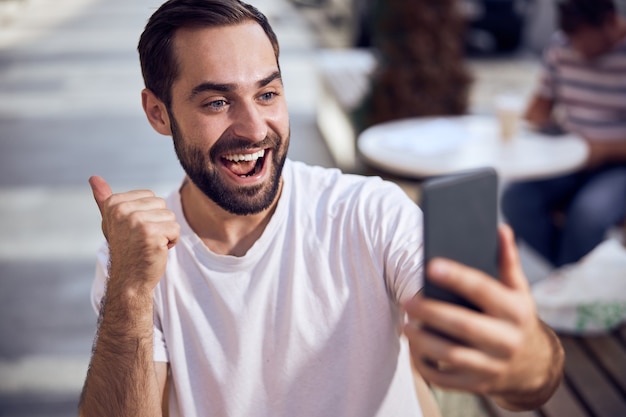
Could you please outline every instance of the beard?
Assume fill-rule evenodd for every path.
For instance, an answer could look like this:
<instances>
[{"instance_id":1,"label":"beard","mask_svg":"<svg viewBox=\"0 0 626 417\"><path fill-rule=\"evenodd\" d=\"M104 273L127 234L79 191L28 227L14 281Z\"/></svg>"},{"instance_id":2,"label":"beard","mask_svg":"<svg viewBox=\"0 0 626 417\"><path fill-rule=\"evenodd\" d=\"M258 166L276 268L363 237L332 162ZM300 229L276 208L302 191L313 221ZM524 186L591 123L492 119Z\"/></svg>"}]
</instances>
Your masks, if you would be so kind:
<instances>
[{"instance_id":1,"label":"beard","mask_svg":"<svg viewBox=\"0 0 626 417\"><path fill-rule=\"evenodd\" d=\"M234 137L221 137L208 153L186 142L171 111L168 109L175 152L182 167L189 178L206 196L220 207L230 213L242 216L256 214L269 208L276 199L280 186L282 171L287 155L288 136L282 140L278 134L269 134L263 141L254 143L246 139ZM244 186L234 186L223 180L217 167L219 163L219 156L232 149L232 153L240 153L243 149L265 149L270 148L271 161L260 161L260 163L269 164L270 173L269 180L259 184Z\"/></svg>"}]
</instances>

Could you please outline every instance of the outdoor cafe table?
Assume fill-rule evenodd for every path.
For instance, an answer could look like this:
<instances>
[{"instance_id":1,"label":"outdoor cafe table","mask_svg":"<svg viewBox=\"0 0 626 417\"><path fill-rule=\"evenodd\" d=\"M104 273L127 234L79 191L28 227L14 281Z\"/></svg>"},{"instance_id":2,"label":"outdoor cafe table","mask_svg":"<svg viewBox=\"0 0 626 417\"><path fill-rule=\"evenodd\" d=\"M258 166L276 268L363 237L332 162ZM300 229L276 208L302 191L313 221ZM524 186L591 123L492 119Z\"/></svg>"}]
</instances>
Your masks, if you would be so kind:
<instances>
[{"instance_id":1,"label":"outdoor cafe table","mask_svg":"<svg viewBox=\"0 0 626 417\"><path fill-rule=\"evenodd\" d=\"M502 180L520 180L546 178L572 172L582 167L587 158L588 150L586 143L582 138L570 134L557 136L547 135L521 127L515 138L505 141L500 138L498 122L495 116L477 115L447 117L415 118L398 120L375 125L363 131L358 137L357 146L359 152L368 164L385 172L406 177L422 178L487 166L495 168Z\"/></svg>"}]
</instances>

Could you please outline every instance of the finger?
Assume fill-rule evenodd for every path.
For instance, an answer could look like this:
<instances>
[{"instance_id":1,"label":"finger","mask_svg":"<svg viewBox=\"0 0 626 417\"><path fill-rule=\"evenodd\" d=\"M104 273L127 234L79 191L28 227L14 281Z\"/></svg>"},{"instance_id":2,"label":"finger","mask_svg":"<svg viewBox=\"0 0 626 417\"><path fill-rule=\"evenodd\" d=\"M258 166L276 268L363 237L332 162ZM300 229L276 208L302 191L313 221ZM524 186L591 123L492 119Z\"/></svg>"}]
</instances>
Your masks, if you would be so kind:
<instances>
[{"instance_id":1,"label":"finger","mask_svg":"<svg viewBox=\"0 0 626 417\"><path fill-rule=\"evenodd\" d=\"M451 291L482 309L485 299L501 295L504 289L497 280L481 271L447 259L439 258L435 258L428 263L427 268L427 275L430 281L443 288Z\"/></svg>"},{"instance_id":2,"label":"finger","mask_svg":"<svg viewBox=\"0 0 626 417\"><path fill-rule=\"evenodd\" d=\"M174 221L175 222L170 222L168 230L165 235L168 240L168 244L167 245L168 249L170 249L174 247L178 242L180 237L180 224Z\"/></svg>"},{"instance_id":3,"label":"finger","mask_svg":"<svg viewBox=\"0 0 626 417\"><path fill-rule=\"evenodd\" d=\"M149 190L136 190L120 194L113 194L108 200L105 206L120 216L130 215L134 213L145 212L148 214L153 211L156 211L166 209L166 203L164 199L157 197Z\"/></svg>"},{"instance_id":4,"label":"finger","mask_svg":"<svg viewBox=\"0 0 626 417\"><path fill-rule=\"evenodd\" d=\"M91 187L94 198L97 204L102 215L104 202L112 195L112 191L108 183L102 177L98 176L93 176L89 178L89 183Z\"/></svg>"},{"instance_id":5,"label":"finger","mask_svg":"<svg viewBox=\"0 0 626 417\"><path fill-rule=\"evenodd\" d=\"M429 279L434 283L459 295L476 306L483 312L491 316L510 319L509 309L516 301L515 295L512 291L497 280L478 270L447 259L436 258L429 262L427 268Z\"/></svg>"},{"instance_id":6,"label":"finger","mask_svg":"<svg viewBox=\"0 0 626 417\"><path fill-rule=\"evenodd\" d=\"M178 241L180 234L180 225L176 220L176 215L169 209L156 210L138 212L134 213L136 224L149 224L155 227L150 234L159 235L163 237L168 249L170 249L174 247Z\"/></svg>"},{"instance_id":7,"label":"finger","mask_svg":"<svg viewBox=\"0 0 626 417\"><path fill-rule=\"evenodd\" d=\"M147 210L134 210L130 215L130 221L131 225L139 225L152 223L156 224L163 223L176 223L176 217L174 213L170 210L164 207L162 208L154 208Z\"/></svg>"},{"instance_id":8,"label":"finger","mask_svg":"<svg viewBox=\"0 0 626 417\"><path fill-rule=\"evenodd\" d=\"M449 390L465 391L480 394L485 394L490 391L492 376L494 372L475 372L451 368L448 364L442 362L420 361L415 361L415 368L420 375L431 384L438 387Z\"/></svg>"},{"instance_id":9,"label":"finger","mask_svg":"<svg viewBox=\"0 0 626 417\"><path fill-rule=\"evenodd\" d=\"M516 289L527 290L528 286L528 282L522 270L519 254L515 241L512 229L507 225L504 224L499 227L500 253L500 277L503 284L511 288Z\"/></svg>"},{"instance_id":10,"label":"finger","mask_svg":"<svg viewBox=\"0 0 626 417\"><path fill-rule=\"evenodd\" d=\"M430 333L422 328L407 324L403 330L409 342L414 365L418 372L431 383L446 388L471 390L476 389L479 381L489 380L489 376L495 374L500 370L501 362L490 358L481 351L449 342Z\"/></svg>"},{"instance_id":11,"label":"finger","mask_svg":"<svg viewBox=\"0 0 626 417\"><path fill-rule=\"evenodd\" d=\"M179 239L180 231L180 225L175 221L168 221L153 223L151 224L156 227L155 233L159 235L163 245L170 249L176 245Z\"/></svg>"},{"instance_id":12,"label":"finger","mask_svg":"<svg viewBox=\"0 0 626 417\"><path fill-rule=\"evenodd\" d=\"M480 350L492 356L503 358L509 356L519 340L519 334L509 322L445 302L425 299L420 303L410 306L411 310L406 312L412 319L418 321L425 329L432 329L450 338L458 343Z\"/></svg>"}]
</instances>

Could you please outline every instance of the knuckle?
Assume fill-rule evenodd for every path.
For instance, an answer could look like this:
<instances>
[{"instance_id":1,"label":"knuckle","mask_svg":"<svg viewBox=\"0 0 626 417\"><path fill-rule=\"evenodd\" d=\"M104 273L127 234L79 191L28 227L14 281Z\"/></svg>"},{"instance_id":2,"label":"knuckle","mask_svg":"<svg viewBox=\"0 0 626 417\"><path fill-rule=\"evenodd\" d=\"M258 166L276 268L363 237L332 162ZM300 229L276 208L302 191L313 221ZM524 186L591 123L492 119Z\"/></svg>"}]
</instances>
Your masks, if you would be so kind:
<instances>
[{"instance_id":1,"label":"knuckle","mask_svg":"<svg viewBox=\"0 0 626 417\"><path fill-rule=\"evenodd\" d=\"M481 395L486 395L490 393L491 389L491 385L484 381L480 381L475 384L475 393Z\"/></svg>"},{"instance_id":2,"label":"knuckle","mask_svg":"<svg viewBox=\"0 0 626 417\"><path fill-rule=\"evenodd\" d=\"M500 363L496 363L484 369L483 377L477 382L476 387L476 393L483 395L488 395L493 393L496 389L499 384L501 379L507 373L507 368Z\"/></svg>"},{"instance_id":3,"label":"knuckle","mask_svg":"<svg viewBox=\"0 0 626 417\"><path fill-rule=\"evenodd\" d=\"M171 222L178 224L176 221L176 217L175 213L170 210L168 210L164 213L166 214L166 219Z\"/></svg>"},{"instance_id":4,"label":"knuckle","mask_svg":"<svg viewBox=\"0 0 626 417\"><path fill-rule=\"evenodd\" d=\"M476 334L477 328L476 324L473 321L464 319L457 319L455 323L454 322L454 326L459 334L464 335L471 335Z\"/></svg>"},{"instance_id":5,"label":"knuckle","mask_svg":"<svg viewBox=\"0 0 626 417\"><path fill-rule=\"evenodd\" d=\"M528 303L521 307L520 306L519 316L521 320L522 323L528 323L538 319L537 318L537 317L534 306L532 303Z\"/></svg>"},{"instance_id":6,"label":"knuckle","mask_svg":"<svg viewBox=\"0 0 626 417\"><path fill-rule=\"evenodd\" d=\"M502 341L500 348L501 355L506 358L509 358L514 357L518 349L516 344L514 343L510 340L505 340L507 341Z\"/></svg>"},{"instance_id":7,"label":"knuckle","mask_svg":"<svg viewBox=\"0 0 626 417\"><path fill-rule=\"evenodd\" d=\"M138 227L139 230L143 237L148 240L152 240L154 238L158 238L161 234L159 225L154 223L141 223Z\"/></svg>"},{"instance_id":8,"label":"knuckle","mask_svg":"<svg viewBox=\"0 0 626 417\"><path fill-rule=\"evenodd\" d=\"M148 196L138 200L138 202L141 202L144 207L156 210L163 209L165 209L166 204L164 200L162 198L154 196Z\"/></svg>"},{"instance_id":9,"label":"knuckle","mask_svg":"<svg viewBox=\"0 0 626 417\"><path fill-rule=\"evenodd\" d=\"M519 351L523 348L524 343L524 339L520 332L516 331L512 331L507 337L502 339L500 348L502 353L505 357L512 357L516 356Z\"/></svg>"},{"instance_id":10,"label":"knuckle","mask_svg":"<svg viewBox=\"0 0 626 417\"><path fill-rule=\"evenodd\" d=\"M124 196L121 194L111 194L104 202L104 207L111 209L117 206L125 201Z\"/></svg>"},{"instance_id":11,"label":"knuckle","mask_svg":"<svg viewBox=\"0 0 626 417\"><path fill-rule=\"evenodd\" d=\"M109 212L112 218L118 221L121 221L131 213L132 213L131 204L127 201L123 201L115 203L112 201L109 206Z\"/></svg>"},{"instance_id":12,"label":"knuckle","mask_svg":"<svg viewBox=\"0 0 626 417\"><path fill-rule=\"evenodd\" d=\"M127 215L128 222L131 229L136 230L140 230L145 228L146 226L144 219L144 212L135 211L128 214Z\"/></svg>"},{"instance_id":13,"label":"knuckle","mask_svg":"<svg viewBox=\"0 0 626 417\"><path fill-rule=\"evenodd\" d=\"M452 364L456 364L463 363L466 359L465 357L466 349L456 346L454 346L444 351L441 359L445 362Z\"/></svg>"}]
</instances>

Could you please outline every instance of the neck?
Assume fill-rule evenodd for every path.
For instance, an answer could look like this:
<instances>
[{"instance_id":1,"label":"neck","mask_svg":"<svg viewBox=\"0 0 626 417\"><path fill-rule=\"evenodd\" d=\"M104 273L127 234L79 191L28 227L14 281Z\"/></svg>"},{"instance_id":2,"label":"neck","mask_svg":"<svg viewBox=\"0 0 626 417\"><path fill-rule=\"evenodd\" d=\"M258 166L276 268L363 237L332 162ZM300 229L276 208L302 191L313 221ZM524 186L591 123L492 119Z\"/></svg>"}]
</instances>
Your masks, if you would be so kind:
<instances>
[{"instance_id":1,"label":"neck","mask_svg":"<svg viewBox=\"0 0 626 417\"><path fill-rule=\"evenodd\" d=\"M260 238L275 210L282 190L282 179L280 188L274 201L268 208L256 214L243 216L233 214L223 209L210 199L190 181L186 179L181 189L181 202L185 218L190 227L201 239L206 246L213 252L221 255L244 256L256 241Z\"/></svg>"}]
</instances>

